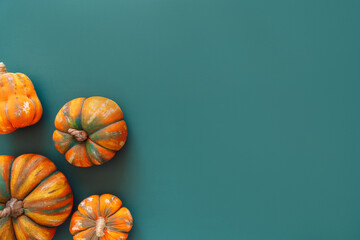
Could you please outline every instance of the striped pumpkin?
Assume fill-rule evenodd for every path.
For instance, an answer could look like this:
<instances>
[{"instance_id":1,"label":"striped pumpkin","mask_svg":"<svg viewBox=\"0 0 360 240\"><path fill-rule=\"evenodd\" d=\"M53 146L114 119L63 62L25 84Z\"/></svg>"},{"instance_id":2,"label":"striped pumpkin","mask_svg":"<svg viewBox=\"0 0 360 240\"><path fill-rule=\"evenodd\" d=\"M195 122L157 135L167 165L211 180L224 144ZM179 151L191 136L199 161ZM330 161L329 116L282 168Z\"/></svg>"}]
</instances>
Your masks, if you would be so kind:
<instances>
[{"instance_id":1,"label":"striped pumpkin","mask_svg":"<svg viewBox=\"0 0 360 240\"><path fill-rule=\"evenodd\" d=\"M121 200L115 196L110 194L104 194L100 196L94 195L89 197L81 202L78 207L78 211L73 214L70 225L70 230L74 240L124 240L128 238L128 233L131 229L133 225L133 219L129 210L122 206Z\"/></svg>"},{"instance_id":2,"label":"striped pumpkin","mask_svg":"<svg viewBox=\"0 0 360 240\"><path fill-rule=\"evenodd\" d=\"M63 223L71 213L73 202L73 196L72 191L65 176L60 172L56 168L52 161L43 156L35 154L25 154L16 158L4 155L0 155L0 233L1 239L12 240L27 240L31 239L42 240L48 240L52 239L56 231L56 227Z\"/></svg>"},{"instance_id":3,"label":"striped pumpkin","mask_svg":"<svg viewBox=\"0 0 360 240\"><path fill-rule=\"evenodd\" d=\"M58 113L55 120L55 125L56 129L53 134L53 138L56 149L63 154L69 163L79 167L89 167L95 165L100 165L112 159L117 151L121 149L125 143L127 136L127 127L123 117L122 109L113 101L107 98L101 97L91 97L89 98L77 98L65 104Z\"/></svg>"},{"instance_id":4,"label":"striped pumpkin","mask_svg":"<svg viewBox=\"0 0 360 240\"><path fill-rule=\"evenodd\" d=\"M36 123L39 121L42 115L42 106L35 91L34 87L30 79L25 74L19 73L7 73L4 63L0 63L0 130L0 134L7 134L12 132L19 128L27 127Z\"/></svg>"}]
</instances>

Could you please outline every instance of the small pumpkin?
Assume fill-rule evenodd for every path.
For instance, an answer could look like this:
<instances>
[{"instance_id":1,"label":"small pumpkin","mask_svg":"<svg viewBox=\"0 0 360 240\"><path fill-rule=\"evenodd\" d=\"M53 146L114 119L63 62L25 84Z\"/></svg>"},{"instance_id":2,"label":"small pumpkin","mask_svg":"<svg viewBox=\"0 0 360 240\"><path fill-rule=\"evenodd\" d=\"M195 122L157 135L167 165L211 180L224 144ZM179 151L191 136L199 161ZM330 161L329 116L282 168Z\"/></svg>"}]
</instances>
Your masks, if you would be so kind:
<instances>
[{"instance_id":1,"label":"small pumpkin","mask_svg":"<svg viewBox=\"0 0 360 240\"><path fill-rule=\"evenodd\" d=\"M31 81L24 73L7 73L5 66L1 61L0 66L0 134L7 134L12 132L19 128L27 127L36 123L40 120L43 111L42 106Z\"/></svg>"},{"instance_id":2,"label":"small pumpkin","mask_svg":"<svg viewBox=\"0 0 360 240\"><path fill-rule=\"evenodd\" d=\"M87 198L80 203L77 211L73 214L70 225L70 230L74 240L124 240L128 238L128 233L131 229L133 225L133 219L129 210L122 206L121 200L116 196L109 194L100 195L94 195Z\"/></svg>"},{"instance_id":3,"label":"small pumpkin","mask_svg":"<svg viewBox=\"0 0 360 240\"><path fill-rule=\"evenodd\" d=\"M53 134L53 140L56 148L60 153L65 154L65 158L69 163L79 167L89 167L95 165L100 165L108 161L114 157L115 153L121 149L124 145L127 137L127 127L123 117L123 113L119 106L113 101L107 98L101 97L92 97L88 98L80 98L74 99L64 105L58 113L55 119L55 125L56 129Z\"/></svg>"},{"instance_id":4,"label":"small pumpkin","mask_svg":"<svg viewBox=\"0 0 360 240\"><path fill-rule=\"evenodd\" d=\"M43 156L35 154L25 154L16 158L11 156L3 155L0 156L0 238L8 240L27 240L31 239L42 240L49 240L53 238L57 227L65 221L71 213L73 202L73 194L68 182L64 175L56 169L54 163L47 158Z\"/></svg>"}]
</instances>

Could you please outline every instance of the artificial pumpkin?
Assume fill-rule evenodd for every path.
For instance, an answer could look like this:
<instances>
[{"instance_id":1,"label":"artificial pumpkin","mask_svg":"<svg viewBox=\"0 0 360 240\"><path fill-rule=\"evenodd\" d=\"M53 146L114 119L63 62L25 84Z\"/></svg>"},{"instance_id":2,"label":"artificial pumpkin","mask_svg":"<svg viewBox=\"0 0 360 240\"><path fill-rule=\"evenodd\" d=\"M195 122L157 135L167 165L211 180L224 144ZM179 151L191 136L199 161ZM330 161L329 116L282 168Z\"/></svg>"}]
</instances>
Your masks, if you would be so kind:
<instances>
[{"instance_id":1,"label":"artificial pumpkin","mask_svg":"<svg viewBox=\"0 0 360 240\"><path fill-rule=\"evenodd\" d=\"M113 158L116 152L124 146L127 136L127 127L123 117L123 113L119 106L113 101L107 98L101 97L91 97L89 98L80 98L74 99L64 105L58 113L55 120L55 125L56 129L53 134L53 138L56 149L61 153L64 154L67 161L72 164L79 167L89 167L95 165L100 165L108 161Z\"/></svg>"},{"instance_id":2,"label":"artificial pumpkin","mask_svg":"<svg viewBox=\"0 0 360 240\"><path fill-rule=\"evenodd\" d=\"M128 238L128 233L131 229L133 225L133 219L129 210L122 206L121 200L116 196L109 194L100 195L94 195L87 198L80 203L77 211L73 214L70 225L70 230L74 240L124 240Z\"/></svg>"},{"instance_id":3,"label":"artificial pumpkin","mask_svg":"<svg viewBox=\"0 0 360 240\"><path fill-rule=\"evenodd\" d=\"M57 226L63 223L71 213L73 202L73 194L68 182L64 175L56 169L54 163L47 158L43 156L35 154L25 154L16 158L11 156L3 155L0 156L0 238L8 240L49 240L53 238Z\"/></svg>"},{"instance_id":4,"label":"artificial pumpkin","mask_svg":"<svg viewBox=\"0 0 360 240\"><path fill-rule=\"evenodd\" d=\"M34 87L30 79L24 73L7 73L5 66L1 61L0 66L0 134L7 134L12 132L19 128L21 128L32 125L38 122L42 115L42 106L35 91Z\"/></svg>"}]
</instances>

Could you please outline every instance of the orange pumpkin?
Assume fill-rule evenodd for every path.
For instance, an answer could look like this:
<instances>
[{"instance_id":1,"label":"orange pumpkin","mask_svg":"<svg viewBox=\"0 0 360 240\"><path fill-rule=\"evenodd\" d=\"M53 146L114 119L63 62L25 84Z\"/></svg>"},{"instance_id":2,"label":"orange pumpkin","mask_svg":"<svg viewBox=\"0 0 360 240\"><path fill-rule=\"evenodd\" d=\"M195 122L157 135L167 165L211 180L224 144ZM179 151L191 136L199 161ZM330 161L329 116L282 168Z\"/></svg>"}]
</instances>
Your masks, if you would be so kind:
<instances>
[{"instance_id":1,"label":"orange pumpkin","mask_svg":"<svg viewBox=\"0 0 360 240\"><path fill-rule=\"evenodd\" d=\"M0 238L8 240L27 240L31 239L42 240L48 240L52 239L56 231L56 227L63 223L71 213L73 202L73 195L67 180L63 174L57 170L55 165L47 158L43 156L35 154L25 154L16 158L4 155L0 155Z\"/></svg>"},{"instance_id":2,"label":"orange pumpkin","mask_svg":"<svg viewBox=\"0 0 360 240\"><path fill-rule=\"evenodd\" d=\"M88 98L79 98L72 100L64 105L58 113L55 120L55 125L56 129L53 134L53 138L56 149L65 156L68 162L76 166L83 167L89 167L95 165L100 165L112 159L117 151L121 149L125 143L127 136L127 127L123 118L123 114L119 106L113 101L107 98L101 97L92 97Z\"/></svg>"},{"instance_id":3,"label":"orange pumpkin","mask_svg":"<svg viewBox=\"0 0 360 240\"><path fill-rule=\"evenodd\" d=\"M131 229L133 225L133 219L129 210L122 206L121 200L115 196L110 194L103 194L102 196L94 195L87 198L80 203L77 211L73 214L70 225L70 231L74 240L124 240L128 238L128 233Z\"/></svg>"},{"instance_id":4,"label":"orange pumpkin","mask_svg":"<svg viewBox=\"0 0 360 240\"><path fill-rule=\"evenodd\" d=\"M30 79L25 74L19 73L7 73L5 66L1 61L0 66L0 134L7 134L17 130L15 129L32 125L38 122L42 115L42 106L35 91L34 87Z\"/></svg>"}]
</instances>

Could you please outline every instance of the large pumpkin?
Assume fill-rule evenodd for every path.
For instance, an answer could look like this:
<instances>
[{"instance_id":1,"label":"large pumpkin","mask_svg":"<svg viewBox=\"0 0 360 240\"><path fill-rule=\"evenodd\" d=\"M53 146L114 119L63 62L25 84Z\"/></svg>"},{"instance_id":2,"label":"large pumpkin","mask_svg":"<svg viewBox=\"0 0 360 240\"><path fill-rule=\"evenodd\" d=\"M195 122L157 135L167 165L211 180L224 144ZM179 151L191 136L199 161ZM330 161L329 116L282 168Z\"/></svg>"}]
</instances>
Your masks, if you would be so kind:
<instances>
[{"instance_id":1,"label":"large pumpkin","mask_svg":"<svg viewBox=\"0 0 360 240\"><path fill-rule=\"evenodd\" d=\"M81 202L78 207L78 211L73 214L70 225L70 231L74 240L124 240L128 238L128 233L131 229L133 225L133 219L129 210L122 206L121 200L115 196L110 194L103 194L102 196L94 195L89 197Z\"/></svg>"},{"instance_id":2,"label":"large pumpkin","mask_svg":"<svg viewBox=\"0 0 360 240\"><path fill-rule=\"evenodd\" d=\"M7 134L17 130L15 129L32 125L38 122L42 115L42 107L31 81L25 74L19 73L7 73L5 66L1 61L0 66L0 134Z\"/></svg>"},{"instance_id":3,"label":"large pumpkin","mask_svg":"<svg viewBox=\"0 0 360 240\"><path fill-rule=\"evenodd\" d=\"M127 127L123 118L123 114L119 106L113 101L107 98L101 97L91 97L89 98L79 98L72 100L64 105L58 113L55 120L55 125L56 129L53 134L53 138L56 148L60 153L64 154L68 162L76 166L83 167L87 167L95 165L100 165L112 159L117 151L121 149L125 143L127 136Z\"/></svg>"},{"instance_id":4,"label":"large pumpkin","mask_svg":"<svg viewBox=\"0 0 360 240\"><path fill-rule=\"evenodd\" d=\"M63 174L57 170L53 162L43 156L35 154L25 154L16 158L4 155L0 156L0 238L8 240L50 240L54 236L57 226L63 223L71 213L73 202L73 195L67 180Z\"/></svg>"}]
</instances>

